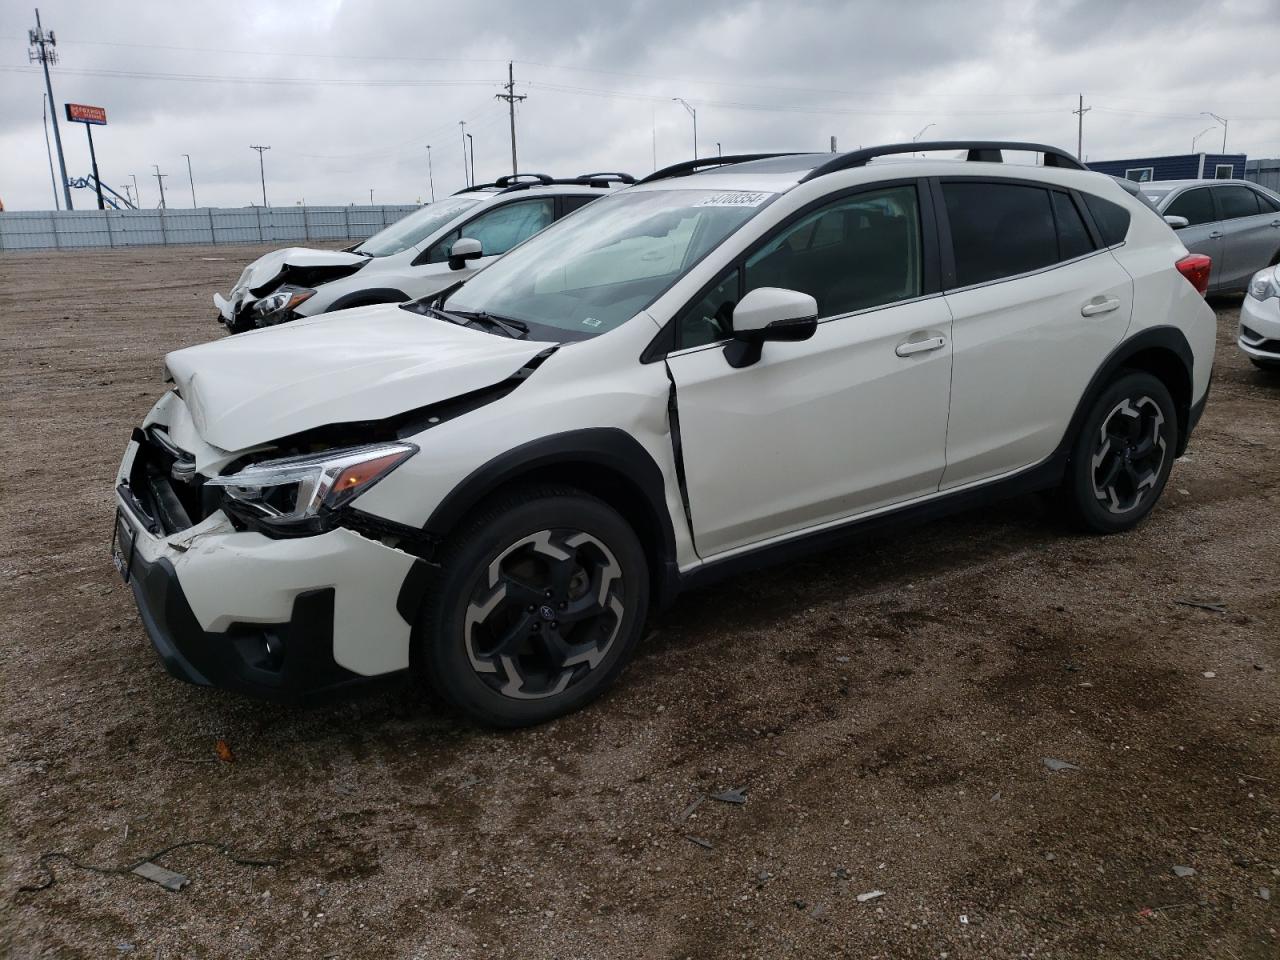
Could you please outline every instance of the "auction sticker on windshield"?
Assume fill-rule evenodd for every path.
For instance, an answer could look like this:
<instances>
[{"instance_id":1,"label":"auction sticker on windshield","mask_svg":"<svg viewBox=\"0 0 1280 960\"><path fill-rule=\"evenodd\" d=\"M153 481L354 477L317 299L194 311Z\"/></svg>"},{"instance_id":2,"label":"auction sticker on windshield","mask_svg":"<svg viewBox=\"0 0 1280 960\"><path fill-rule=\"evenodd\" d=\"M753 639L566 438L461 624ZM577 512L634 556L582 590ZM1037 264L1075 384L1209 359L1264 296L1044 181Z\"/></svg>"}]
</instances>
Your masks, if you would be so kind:
<instances>
[{"instance_id":1,"label":"auction sticker on windshield","mask_svg":"<svg viewBox=\"0 0 1280 960\"><path fill-rule=\"evenodd\" d=\"M693 204L694 207L755 207L759 206L775 195L775 194L764 192L730 191L715 194L704 198Z\"/></svg>"}]
</instances>

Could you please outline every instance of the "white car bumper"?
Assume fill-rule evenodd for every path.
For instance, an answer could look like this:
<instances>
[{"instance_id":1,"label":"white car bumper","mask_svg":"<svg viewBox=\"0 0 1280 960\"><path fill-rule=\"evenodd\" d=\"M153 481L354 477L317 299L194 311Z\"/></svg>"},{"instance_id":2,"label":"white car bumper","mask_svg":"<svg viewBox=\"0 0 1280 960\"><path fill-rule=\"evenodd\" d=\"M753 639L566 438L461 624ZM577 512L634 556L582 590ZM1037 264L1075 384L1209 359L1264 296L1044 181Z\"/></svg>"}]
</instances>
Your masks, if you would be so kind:
<instances>
[{"instance_id":1,"label":"white car bumper","mask_svg":"<svg viewBox=\"0 0 1280 960\"><path fill-rule=\"evenodd\" d=\"M1246 294L1241 304L1238 345L1243 352L1256 359L1280 361L1280 298L1272 297L1261 301Z\"/></svg>"},{"instance_id":2,"label":"white car bumper","mask_svg":"<svg viewBox=\"0 0 1280 960\"><path fill-rule=\"evenodd\" d=\"M141 442L130 441L121 469L113 550L116 565L132 588L146 631L171 673L192 683L218 686L275 700L303 701L328 691L353 686L366 678L395 673L408 668L412 613L403 616L398 607L415 608L400 597L416 558L346 528L291 539L274 539L252 531L237 530L220 509L180 532L166 534L153 509L155 493L139 480L146 471L134 469Z\"/></svg>"}]
</instances>

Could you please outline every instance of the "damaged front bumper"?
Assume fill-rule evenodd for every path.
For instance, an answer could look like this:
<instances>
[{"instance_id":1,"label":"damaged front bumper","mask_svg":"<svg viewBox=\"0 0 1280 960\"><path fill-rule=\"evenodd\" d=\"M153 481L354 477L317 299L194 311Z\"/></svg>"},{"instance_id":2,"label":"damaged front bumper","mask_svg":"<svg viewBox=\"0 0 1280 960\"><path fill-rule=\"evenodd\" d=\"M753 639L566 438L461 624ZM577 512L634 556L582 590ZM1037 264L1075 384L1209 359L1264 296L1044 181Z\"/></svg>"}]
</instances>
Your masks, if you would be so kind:
<instances>
[{"instance_id":1,"label":"damaged front bumper","mask_svg":"<svg viewBox=\"0 0 1280 960\"><path fill-rule=\"evenodd\" d=\"M117 481L117 510L112 557L133 593L146 632L169 672L187 682L224 688L275 701L301 704L407 670L414 605L401 599L406 583L420 572L422 560L344 527L308 537L277 539L237 527L219 508L181 530L172 529L184 501L194 514L197 501L183 490L166 495L155 470L147 468L147 457L168 457L172 451L151 450L150 433L139 432L128 446ZM174 470L173 488L186 482L184 470Z\"/></svg>"}]
</instances>

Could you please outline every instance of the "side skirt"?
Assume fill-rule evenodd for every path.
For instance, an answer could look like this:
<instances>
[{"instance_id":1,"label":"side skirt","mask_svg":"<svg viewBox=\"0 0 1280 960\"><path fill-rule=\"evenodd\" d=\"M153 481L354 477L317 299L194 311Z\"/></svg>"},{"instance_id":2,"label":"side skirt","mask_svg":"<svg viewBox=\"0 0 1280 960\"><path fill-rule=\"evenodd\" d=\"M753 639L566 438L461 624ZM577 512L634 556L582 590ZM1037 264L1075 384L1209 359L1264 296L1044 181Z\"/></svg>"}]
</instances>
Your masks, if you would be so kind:
<instances>
[{"instance_id":1,"label":"side skirt","mask_svg":"<svg viewBox=\"0 0 1280 960\"><path fill-rule=\"evenodd\" d=\"M805 556L888 529L922 523L944 516L1029 493L1054 488L1062 482L1068 460L1067 450L1059 450L1041 464L1006 479L943 495L928 501L860 519L719 560L710 561L680 577L679 591L700 588L736 575Z\"/></svg>"}]
</instances>

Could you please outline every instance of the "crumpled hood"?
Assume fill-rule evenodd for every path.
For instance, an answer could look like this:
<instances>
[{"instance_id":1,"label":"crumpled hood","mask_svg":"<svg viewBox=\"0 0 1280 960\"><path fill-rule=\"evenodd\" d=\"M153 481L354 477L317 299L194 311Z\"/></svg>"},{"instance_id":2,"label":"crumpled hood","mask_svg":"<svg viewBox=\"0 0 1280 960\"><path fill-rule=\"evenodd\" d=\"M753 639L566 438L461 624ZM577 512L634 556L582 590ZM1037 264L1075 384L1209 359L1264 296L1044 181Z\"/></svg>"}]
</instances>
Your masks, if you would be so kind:
<instances>
[{"instance_id":1,"label":"crumpled hood","mask_svg":"<svg viewBox=\"0 0 1280 960\"><path fill-rule=\"evenodd\" d=\"M293 247L270 252L245 267L226 299L215 293L214 302L224 317L230 321L246 301L251 302L258 298L251 291L261 288L277 277L288 267L303 269L334 267L353 267L364 264L369 258L360 255L343 251Z\"/></svg>"},{"instance_id":2,"label":"crumpled hood","mask_svg":"<svg viewBox=\"0 0 1280 960\"><path fill-rule=\"evenodd\" d=\"M239 451L306 430L335 423L382 419L501 382L552 344L509 338L454 324L389 305L374 305L240 334L167 354L166 367L187 405L196 429L206 442L227 451Z\"/></svg>"}]
</instances>

